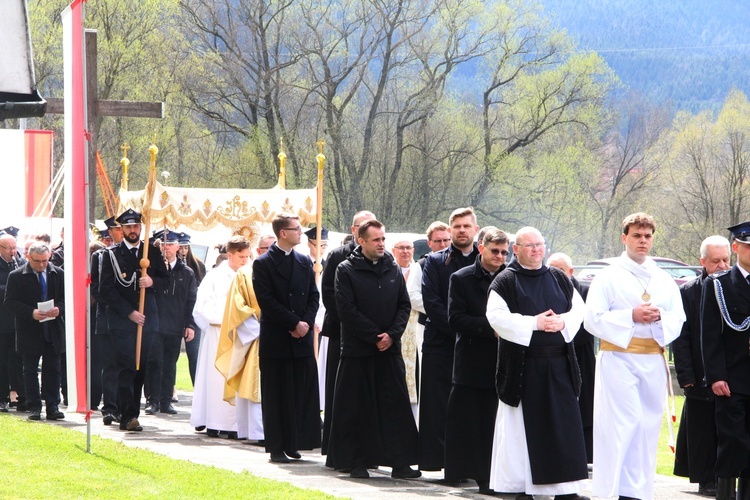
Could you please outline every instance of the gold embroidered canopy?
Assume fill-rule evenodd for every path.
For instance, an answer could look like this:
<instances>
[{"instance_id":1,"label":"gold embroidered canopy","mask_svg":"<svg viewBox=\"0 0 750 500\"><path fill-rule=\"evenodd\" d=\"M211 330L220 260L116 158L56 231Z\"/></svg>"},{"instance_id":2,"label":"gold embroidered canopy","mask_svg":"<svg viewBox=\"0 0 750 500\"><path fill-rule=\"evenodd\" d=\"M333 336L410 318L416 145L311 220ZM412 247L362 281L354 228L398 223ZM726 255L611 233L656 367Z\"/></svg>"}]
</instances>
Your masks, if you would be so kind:
<instances>
[{"instance_id":1,"label":"gold embroidered canopy","mask_svg":"<svg viewBox=\"0 0 750 500\"><path fill-rule=\"evenodd\" d=\"M157 227L169 227L174 228L182 225L198 231L205 231L221 225L237 231L270 223L274 216L282 212L291 213L299 216L301 225L308 226L315 222L318 210L316 188L289 190L277 186L271 189L221 189L170 187L155 182L154 194L150 205L150 221ZM131 208L142 213L149 213L143 210L147 190L131 191L121 189L119 195L122 211Z\"/></svg>"}]
</instances>

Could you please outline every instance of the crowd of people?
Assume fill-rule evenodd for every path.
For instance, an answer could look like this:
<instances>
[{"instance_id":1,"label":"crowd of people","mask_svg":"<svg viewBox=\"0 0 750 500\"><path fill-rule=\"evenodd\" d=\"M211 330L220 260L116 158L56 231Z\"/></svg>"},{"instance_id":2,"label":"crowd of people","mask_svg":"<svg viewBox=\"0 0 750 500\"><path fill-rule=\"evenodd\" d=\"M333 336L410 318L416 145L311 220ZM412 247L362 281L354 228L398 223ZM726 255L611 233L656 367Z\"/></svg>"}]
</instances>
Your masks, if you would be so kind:
<instances>
[{"instance_id":1,"label":"crowd of people","mask_svg":"<svg viewBox=\"0 0 750 500\"><path fill-rule=\"evenodd\" d=\"M493 226L479 227L473 208L458 208L445 223L436 220L427 230L429 253L415 260L412 240L386 241L386 227L370 210L355 213L347 240L326 254L328 230L307 230L308 252L298 250L304 231L296 214L278 214L271 223L273 233L250 239L235 235L222 245L220 259L210 272L190 251L190 236L165 229L142 242L140 214L131 209L109 219L91 249L92 305L91 408L101 410L103 423L130 432L143 431L139 419L145 395L145 414L174 414L175 366L184 341L194 388L190 425L211 437L246 439L265 448L271 462L286 464L302 458L301 452L320 448L328 467L361 479L369 477L368 468L389 467L393 478L415 479L424 471L443 471L443 483L459 487L477 484L480 494L515 493L522 499L544 494L560 499L581 499L582 486L592 470L594 497L627 499L653 499L658 437L671 381L664 348L672 344L678 382L686 396L676 444L675 473L698 483L699 495L750 500L750 222L729 227L733 240L711 235L700 246L701 277L680 286L649 257L657 225L649 214L635 212L623 220L620 235L625 252L588 284L577 281L570 256L547 252L545 237L535 227L522 227L512 236ZM32 239L20 253L13 227L0 232L0 412L29 411L28 419L40 420L44 401L46 420L65 418L59 407L64 397L64 245L53 250L44 238ZM136 331L142 331L139 365L136 361ZM730 267L730 251L738 261Z\"/></svg>"}]
</instances>

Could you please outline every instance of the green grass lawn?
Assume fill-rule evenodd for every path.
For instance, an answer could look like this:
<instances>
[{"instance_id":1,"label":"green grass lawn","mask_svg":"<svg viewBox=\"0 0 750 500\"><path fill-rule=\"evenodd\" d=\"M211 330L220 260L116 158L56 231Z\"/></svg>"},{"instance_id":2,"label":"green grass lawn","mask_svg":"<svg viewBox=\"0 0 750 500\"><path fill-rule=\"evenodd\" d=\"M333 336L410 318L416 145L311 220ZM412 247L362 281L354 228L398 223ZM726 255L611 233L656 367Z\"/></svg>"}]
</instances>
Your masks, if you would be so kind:
<instances>
[{"instance_id":1,"label":"green grass lawn","mask_svg":"<svg viewBox=\"0 0 750 500\"><path fill-rule=\"evenodd\" d=\"M666 416L662 422L662 427L657 452L657 474L673 476L674 460L674 454L670 449L668 443L669 436L667 426L668 424ZM682 396L675 395L675 403L677 422L672 423L675 437L676 438L685 398Z\"/></svg>"},{"instance_id":2,"label":"green grass lawn","mask_svg":"<svg viewBox=\"0 0 750 500\"><path fill-rule=\"evenodd\" d=\"M179 391L184 391L193 392L193 387L189 373L187 356L185 352L181 352L177 363L175 387Z\"/></svg>"},{"instance_id":3,"label":"green grass lawn","mask_svg":"<svg viewBox=\"0 0 750 500\"><path fill-rule=\"evenodd\" d=\"M169 458L141 449L128 447L120 443L92 435L92 448L96 453L85 453L85 440L80 432L42 423L30 422L5 414L0 414L0 450L0 470L4 479L0 494L0 499L43 498L69 499L82 498L134 499L147 498L168 498L195 499L202 498L314 499L335 498L317 491L300 489L286 483L255 477L248 473L239 473Z\"/></svg>"}]
</instances>

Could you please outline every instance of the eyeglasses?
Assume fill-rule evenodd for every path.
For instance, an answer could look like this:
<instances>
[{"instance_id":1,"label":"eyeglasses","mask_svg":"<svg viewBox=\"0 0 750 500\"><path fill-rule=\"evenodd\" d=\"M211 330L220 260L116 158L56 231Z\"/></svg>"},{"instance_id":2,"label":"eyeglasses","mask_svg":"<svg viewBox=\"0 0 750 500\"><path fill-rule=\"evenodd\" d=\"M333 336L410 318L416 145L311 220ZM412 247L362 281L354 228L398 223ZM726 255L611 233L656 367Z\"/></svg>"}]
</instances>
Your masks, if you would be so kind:
<instances>
[{"instance_id":1,"label":"eyeglasses","mask_svg":"<svg viewBox=\"0 0 750 500\"><path fill-rule=\"evenodd\" d=\"M544 247L545 243L543 242L539 242L541 243L518 244L515 245L517 246L529 249L540 248Z\"/></svg>"},{"instance_id":2,"label":"eyeglasses","mask_svg":"<svg viewBox=\"0 0 750 500\"><path fill-rule=\"evenodd\" d=\"M496 255L500 254L504 256L508 256L509 254L510 253L506 250L502 250L495 248L491 249L487 249L494 255Z\"/></svg>"},{"instance_id":3,"label":"eyeglasses","mask_svg":"<svg viewBox=\"0 0 750 500\"><path fill-rule=\"evenodd\" d=\"M438 243L450 243L451 241L450 237L445 239L434 239L430 240L431 242Z\"/></svg>"},{"instance_id":4,"label":"eyeglasses","mask_svg":"<svg viewBox=\"0 0 750 500\"><path fill-rule=\"evenodd\" d=\"M412 246L395 246L392 248L402 251L406 251L413 250L414 247Z\"/></svg>"},{"instance_id":5,"label":"eyeglasses","mask_svg":"<svg viewBox=\"0 0 750 500\"><path fill-rule=\"evenodd\" d=\"M2 245L0 245L0 249L1 248L8 251L15 252L17 251L17 247L10 247Z\"/></svg>"},{"instance_id":6,"label":"eyeglasses","mask_svg":"<svg viewBox=\"0 0 750 500\"><path fill-rule=\"evenodd\" d=\"M300 226L296 226L298 227L288 228L283 228L280 230L285 231L294 231L300 233L302 232L302 227Z\"/></svg>"}]
</instances>

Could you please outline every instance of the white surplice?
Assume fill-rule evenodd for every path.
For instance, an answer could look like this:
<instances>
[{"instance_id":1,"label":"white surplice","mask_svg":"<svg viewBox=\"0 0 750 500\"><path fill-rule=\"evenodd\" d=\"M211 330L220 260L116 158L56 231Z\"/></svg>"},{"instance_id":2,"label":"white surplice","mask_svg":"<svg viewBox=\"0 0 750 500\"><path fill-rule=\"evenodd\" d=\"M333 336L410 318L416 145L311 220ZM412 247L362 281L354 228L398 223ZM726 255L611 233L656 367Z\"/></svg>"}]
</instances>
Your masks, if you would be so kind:
<instances>
[{"instance_id":1,"label":"white surplice","mask_svg":"<svg viewBox=\"0 0 750 500\"><path fill-rule=\"evenodd\" d=\"M664 356L660 354L634 354L600 350L597 360L595 383L593 444L593 494L597 497L629 496L646 500L653 498L657 446L667 391L667 374ZM587 298L584 326L592 334L622 348L627 348L632 338L653 338L663 348L679 336L685 317L679 290L672 277L648 257L641 266L623 254L616 262L598 272L591 285ZM633 309L644 302L643 295L646 291L650 296L649 301L660 310L661 320L650 324L634 323L632 317Z\"/></svg>"},{"instance_id":2,"label":"white surplice","mask_svg":"<svg viewBox=\"0 0 750 500\"><path fill-rule=\"evenodd\" d=\"M194 320L202 332L197 363L190 423L194 428L204 426L209 429L228 431L238 431L237 408L223 400L225 379L215 366L216 357L220 333L220 325L222 321L228 293L236 273L225 261L208 272L198 288L193 314Z\"/></svg>"},{"instance_id":3,"label":"white surplice","mask_svg":"<svg viewBox=\"0 0 750 500\"><path fill-rule=\"evenodd\" d=\"M493 443L489 488L499 492L524 492L530 495L559 495L579 493L585 484L585 479L560 483L538 485L533 483L527 445L522 403L513 407L499 401ZM528 347L536 326L536 317L511 312L506 302L499 294L491 290L488 296L486 317L496 333L504 339ZM584 312L584 302L578 292L574 290L571 311L561 314L565 324L561 333L566 342L571 342L580 328Z\"/></svg>"}]
</instances>

